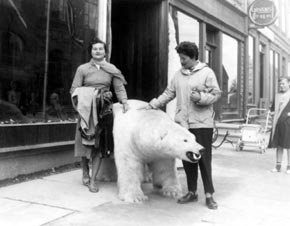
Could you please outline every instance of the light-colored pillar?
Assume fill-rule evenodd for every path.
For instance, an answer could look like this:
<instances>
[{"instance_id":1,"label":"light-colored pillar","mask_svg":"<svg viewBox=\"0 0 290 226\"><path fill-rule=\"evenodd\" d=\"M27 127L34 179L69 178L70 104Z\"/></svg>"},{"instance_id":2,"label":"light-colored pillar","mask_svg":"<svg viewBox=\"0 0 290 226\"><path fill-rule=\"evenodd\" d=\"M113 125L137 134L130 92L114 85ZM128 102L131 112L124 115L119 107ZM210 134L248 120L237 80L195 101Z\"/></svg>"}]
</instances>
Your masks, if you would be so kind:
<instances>
[{"instance_id":1,"label":"light-colored pillar","mask_svg":"<svg viewBox=\"0 0 290 226\"><path fill-rule=\"evenodd\" d=\"M175 36L175 30L173 20L170 14L168 14L168 25L169 33L168 31L169 38L168 36L169 41L168 50L168 84L169 84L174 74L180 67L180 61L177 53L175 49L175 48L177 45L176 39ZM173 119L174 119L174 117L176 109L176 99L175 99L171 101L171 102L167 104L166 109L167 114Z\"/></svg>"},{"instance_id":2,"label":"light-colored pillar","mask_svg":"<svg viewBox=\"0 0 290 226\"><path fill-rule=\"evenodd\" d=\"M98 14L99 18L98 27L98 36L102 41L106 42L107 32L107 0L99 0L98 3Z\"/></svg>"}]
</instances>

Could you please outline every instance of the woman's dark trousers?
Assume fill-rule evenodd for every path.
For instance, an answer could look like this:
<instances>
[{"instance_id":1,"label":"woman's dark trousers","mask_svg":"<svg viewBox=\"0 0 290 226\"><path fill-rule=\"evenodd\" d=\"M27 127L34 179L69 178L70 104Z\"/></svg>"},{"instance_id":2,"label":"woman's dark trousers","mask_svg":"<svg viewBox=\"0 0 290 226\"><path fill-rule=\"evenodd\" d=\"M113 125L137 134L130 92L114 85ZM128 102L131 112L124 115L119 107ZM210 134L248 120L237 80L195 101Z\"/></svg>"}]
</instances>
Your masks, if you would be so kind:
<instances>
[{"instance_id":1,"label":"woman's dark trousers","mask_svg":"<svg viewBox=\"0 0 290 226\"><path fill-rule=\"evenodd\" d=\"M213 129L211 128L200 128L198 129L189 129L190 132L195 135L196 139L197 142L202 145L205 149L201 158L198 163L191 163L186 161L182 161L183 165L186 175L187 179L188 191L191 191L195 193L197 191L198 171L198 166L199 166L204 187L204 192L207 193L213 194L214 190L212 178L212 168L211 164L212 160L212 141Z\"/></svg>"}]
</instances>

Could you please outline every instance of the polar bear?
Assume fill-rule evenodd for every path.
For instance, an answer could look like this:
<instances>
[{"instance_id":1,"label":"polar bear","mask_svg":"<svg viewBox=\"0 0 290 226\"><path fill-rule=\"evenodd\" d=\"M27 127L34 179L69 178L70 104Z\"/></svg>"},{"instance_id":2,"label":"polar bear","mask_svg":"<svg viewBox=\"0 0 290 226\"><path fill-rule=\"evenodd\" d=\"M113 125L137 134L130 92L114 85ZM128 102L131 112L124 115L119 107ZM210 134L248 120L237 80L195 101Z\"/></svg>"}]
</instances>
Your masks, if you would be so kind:
<instances>
[{"instance_id":1,"label":"polar bear","mask_svg":"<svg viewBox=\"0 0 290 226\"><path fill-rule=\"evenodd\" d=\"M195 141L195 136L186 129L171 120L169 116L164 112L160 110L145 110L148 103L136 100L129 100L130 110L124 114L120 104L114 104L114 125L113 129L114 141L114 154L117 173L117 180L120 199L126 202L141 202L148 199L144 194L141 187L143 176L143 170L144 164L148 163L152 172L152 180L154 188L159 189L162 194L166 196L177 197L180 193L181 189L177 178L177 174L175 164L175 158L177 158L191 162L196 162L201 158L200 151L204 148Z\"/></svg>"}]
</instances>

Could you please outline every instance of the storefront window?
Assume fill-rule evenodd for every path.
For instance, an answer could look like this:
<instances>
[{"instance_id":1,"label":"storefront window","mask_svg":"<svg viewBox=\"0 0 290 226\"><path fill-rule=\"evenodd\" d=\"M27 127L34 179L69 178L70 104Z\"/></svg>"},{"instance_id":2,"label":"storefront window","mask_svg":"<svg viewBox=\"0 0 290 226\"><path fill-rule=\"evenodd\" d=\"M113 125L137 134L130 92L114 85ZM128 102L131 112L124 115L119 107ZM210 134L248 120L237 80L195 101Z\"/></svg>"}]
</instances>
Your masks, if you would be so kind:
<instances>
[{"instance_id":1,"label":"storefront window","mask_svg":"<svg viewBox=\"0 0 290 226\"><path fill-rule=\"evenodd\" d=\"M286 58L284 57L282 57L282 76L286 76Z\"/></svg>"},{"instance_id":2,"label":"storefront window","mask_svg":"<svg viewBox=\"0 0 290 226\"><path fill-rule=\"evenodd\" d=\"M270 87L269 91L270 103L272 103L273 102L275 86L274 68L274 51L272 50L270 50L270 65L269 82L269 89Z\"/></svg>"},{"instance_id":3,"label":"storefront window","mask_svg":"<svg viewBox=\"0 0 290 226\"><path fill-rule=\"evenodd\" d=\"M287 67L288 69L287 76L290 75L290 62L289 60L287 64L288 66Z\"/></svg>"},{"instance_id":4,"label":"storefront window","mask_svg":"<svg viewBox=\"0 0 290 226\"><path fill-rule=\"evenodd\" d=\"M96 25L98 20L97 9L97 1L81 0L0 0L0 123L21 122L31 122L47 120L53 121L64 120L74 120L76 113L72 108L69 91L75 71L78 65L84 62L89 58L85 47L90 39L96 34ZM47 64L47 86L44 88L45 66ZM50 8L49 31L46 30L48 10ZM47 97L43 98L45 89ZM46 58L46 47L48 47L47 57ZM61 109L61 115L57 112ZM48 43L45 41L48 36Z\"/></svg>"},{"instance_id":5,"label":"storefront window","mask_svg":"<svg viewBox=\"0 0 290 226\"><path fill-rule=\"evenodd\" d=\"M260 64L259 66L260 70L259 75L260 79L259 82L260 98L264 98L267 97L267 93L266 95L264 87L265 83L265 52L266 46L263 44L259 44L259 60Z\"/></svg>"},{"instance_id":6,"label":"storefront window","mask_svg":"<svg viewBox=\"0 0 290 226\"><path fill-rule=\"evenodd\" d=\"M280 76L281 78L280 69L280 54L276 52L274 52L274 73L276 84L276 92L279 92L279 87L278 82Z\"/></svg>"},{"instance_id":7,"label":"storefront window","mask_svg":"<svg viewBox=\"0 0 290 226\"><path fill-rule=\"evenodd\" d=\"M177 13L178 29L178 39L179 43L183 41L188 41L195 42L198 47L199 43L199 25L198 21L178 11Z\"/></svg>"},{"instance_id":8,"label":"storefront window","mask_svg":"<svg viewBox=\"0 0 290 226\"><path fill-rule=\"evenodd\" d=\"M249 62L248 81L248 104L253 104L254 102L254 84L255 86L254 80L255 76L254 75L254 38L251 36L249 36L248 53Z\"/></svg>"},{"instance_id":9,"label":"storefront window","mask_svg":"<svg viewBox=\"0 0 290 226\"><path fill-rule=\"evenodd\" d=\"M275 56L274 54L275 58L275 75L277 78L281 77L280 70L279 71L280 63L280 57L279 53L275 52Z\"/></svg>"},{"instance_id":10,"label":"storefront window","mask_svg":"<svg viewBox=\"0 0 290 226\"><path fill-rule=\"evenodd\" d=\"M288 6L287 8L288 10L287 12L288 16L287 14L288 21L290 17L290 5L288 2ZM288 25L287 33L288 39L290 36L290 29Z\"/></svg>"},{"instance_id":11,"label":"storefront window","mask_svg":"<svg viewBox=\"0 0 290 226\"><path fill-rule=\"evenodd\" d=\"M237 40L225 34L222 34L223 46L222 52L223 68L223 85L222 89L224 93L223 98L227 99L223 101L224 105L224 109L228 112L237 111L238 107L238 103L240 102L239 94L240 92L238 88L239 87L239 83L237 74L238 70L238 45Z\"/></svg>"}]
</instances>

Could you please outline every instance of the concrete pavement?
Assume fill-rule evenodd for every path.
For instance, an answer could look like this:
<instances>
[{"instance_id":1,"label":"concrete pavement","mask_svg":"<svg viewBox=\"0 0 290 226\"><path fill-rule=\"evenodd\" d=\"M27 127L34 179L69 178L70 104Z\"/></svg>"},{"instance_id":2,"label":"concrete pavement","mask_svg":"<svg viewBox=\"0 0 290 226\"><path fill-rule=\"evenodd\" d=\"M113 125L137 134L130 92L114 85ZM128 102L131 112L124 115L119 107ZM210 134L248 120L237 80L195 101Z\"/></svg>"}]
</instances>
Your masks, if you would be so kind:
<instances>
[{"instance_id":1,"label":"concrete pavement","mask_svg":"<svg viewBox=\"0 0 290 226\"><path fill-rule=\"evenodd\" d=\"M100 193L90 193L87 188L81 184L81 173L79 169L38 179L0 188L0 226L38 226L42 225L55 226L89 226L93 225L100 226L161 226L165 225L180 226L271 226L276 225L283 226L290 225L290 175L285 173L285 160L283 164L283 171L279 173L271 173L270 171L275 161L275 152L271 149L262 154L253 150L238 152L229 144L224 144L219 148L213 150L213 175L216 192L214 196L219 205L218 210L210 210L205 207L205 200L203 192L203 187L200 177L198 186L199 202L181 205L176 203L176 200L160 196L153 191L151 184L147 183L142 186L150 200L141 204L126 204L118 200L116 182L100 182ZM186 193L186 184L184 171L182 169L178 171L183 188Z\"/></svg>"}]
</instances>

